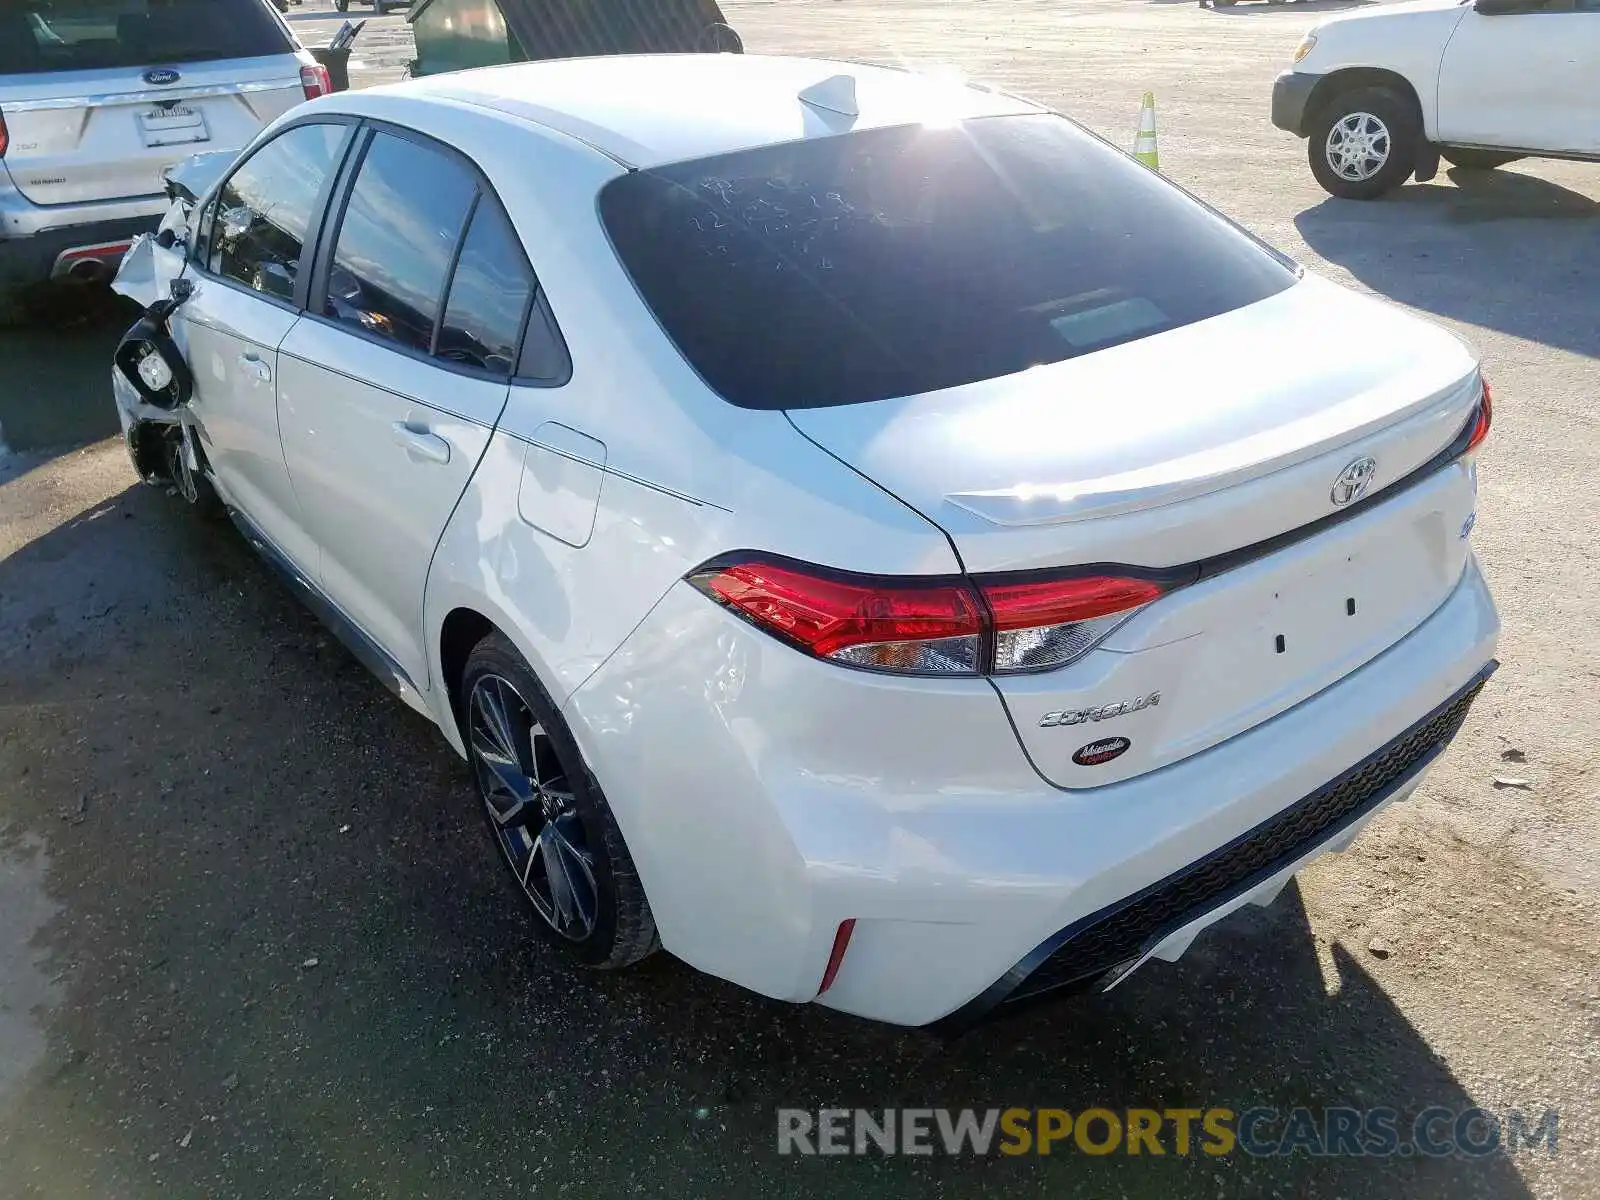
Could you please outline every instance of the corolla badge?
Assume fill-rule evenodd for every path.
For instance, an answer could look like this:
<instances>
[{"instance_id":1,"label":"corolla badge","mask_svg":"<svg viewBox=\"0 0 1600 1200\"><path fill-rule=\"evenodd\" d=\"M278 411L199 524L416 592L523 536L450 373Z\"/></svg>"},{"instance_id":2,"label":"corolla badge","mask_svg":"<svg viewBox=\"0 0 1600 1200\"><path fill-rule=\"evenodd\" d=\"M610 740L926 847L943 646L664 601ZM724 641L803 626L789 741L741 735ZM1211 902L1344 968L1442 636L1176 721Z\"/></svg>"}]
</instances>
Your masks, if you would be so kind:
<instances>
[{"instance_id":1,"label":"corolla badge","mask_svg":"<svg viewBox=\"0 0 1600 1200\"><path fill-rule=\"evenodd\" d=\"M1040 728L1050 728L1077 725L1092 721L1096 722L1140 711L1158 705L1162 695L1157 691L1139 698L1075 710L1055 710L1044 714L1038 722Z\"/></svg>"},{"instance_id":2,"label":"corolla badge","mask_svg":"<svg viewBox=\"0 0 1600 1200\"><path fill-rule=\"evenodd\" d=\"M145 82L153 86L168 86L176 83L180 80L181 76L177 70L170 68L154 68L144 72L143 77Z\"/></svg>"},{"instance_id":3,"label":"corolla badge","mask_svg":"<svg viewBox=\"0 0 1600 1200\"><path fill-rule=\"evenodd\" d=\"M1376 461L1370 456L1364 456L1348 464L1334 481L1330 493L1330 499L1335 506L1340 507L1350 504L1365 495L1376 473Z\"/></svg>"}]
</instances>

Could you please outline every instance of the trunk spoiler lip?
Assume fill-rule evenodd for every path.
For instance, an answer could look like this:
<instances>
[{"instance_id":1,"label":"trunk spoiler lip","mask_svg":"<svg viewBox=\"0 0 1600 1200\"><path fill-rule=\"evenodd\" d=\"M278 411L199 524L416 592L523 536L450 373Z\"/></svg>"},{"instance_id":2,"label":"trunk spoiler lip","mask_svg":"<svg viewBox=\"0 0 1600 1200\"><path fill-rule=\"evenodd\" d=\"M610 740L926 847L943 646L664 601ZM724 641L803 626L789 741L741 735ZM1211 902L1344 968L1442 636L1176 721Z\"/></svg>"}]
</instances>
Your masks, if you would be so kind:
<instances>
[{"instance_id":1,"label":"trunk spoiler lip","mask_svg":"<svg viewBox=\"0 0 1600 1200\"><path fill-rule=\"evenodd\" d=\"M1204 559L1193 565L1198 579L1207 579L1275 552L1297 542L1308 539L1416 486L1462 459L1468 452L1473 432L1485 402L1484 386L1481 375L1474 375L1474 385L1478 390L1478 398L1456 436L1438 453L1395 481L1347 505L1308 523L1241 548Z\"/></svg>"},{"instance_id":2,"label":"trunk spoiler lip","mask_svg":"<svg viewBox=\"0 0 1600 1200\"><path fill-rule=\"evenodd\" d=\"M686 573L686 578L753 556L848 582L869 582L931 587L970 582L998 584L1109 575L1159 582L1168 592L1230 571L1324 532L1414 488L1465 457L1484 401L1481 375L1473 375L1480 395L1458 432L1444 448L1405 475L1347 505L1310 522L1232 550L1188 563L1156 567L1103 561L1014 571L986 572L965 571L923 575L870 575L797 560L782 554L747 548L717 554Z\"/></svg>"},{"instance_id":3,"label":"trunk spoiler lip","mask_svg":"<svg viewBox=\"0 0 1600 1200\"><path fill-rule=\"evenodd\" d=\"M1065 567L981 574L983 580L996 583L1021 582L1042 577L1067 578L1078 576L1115 575L1147 579L1164 584L1169 590L1210 579L1314 537L1416 487L1465 456L1484 401L1482 376L1473 376L1480 395L1458 432L1439 452L1393 482L1319 518L1258 541L1193 562L1162 568L1153 568L1103 562Z\"/></svg>"},{"instance_id":4,"label":"trunk spoiler lip","mask_svg":"<svg viewBox=\"0 0 1600 1200\"><path fill-rule=\"evenodd\" d=\"M945 493L943 501L995 527L1013 529L1057 527L1161 507L1198 498L1246 482L1266 477L1323 456L1336 453L1341 447L1399 425L1428 418L1442 418L1481 389L1481 372L1475 367L1448 386L1407 404L1384 419L1353 429L1341 439L1262 461L1247 461L1187 478L1138 483L1126 475L1057 486L1041 485L1035 490L1045 494L1063 493L1055 510L1035 516L998 511L995 504L1011 504L1029 499L1013 487L988 490Z\"/></svg>"}]
</instances>

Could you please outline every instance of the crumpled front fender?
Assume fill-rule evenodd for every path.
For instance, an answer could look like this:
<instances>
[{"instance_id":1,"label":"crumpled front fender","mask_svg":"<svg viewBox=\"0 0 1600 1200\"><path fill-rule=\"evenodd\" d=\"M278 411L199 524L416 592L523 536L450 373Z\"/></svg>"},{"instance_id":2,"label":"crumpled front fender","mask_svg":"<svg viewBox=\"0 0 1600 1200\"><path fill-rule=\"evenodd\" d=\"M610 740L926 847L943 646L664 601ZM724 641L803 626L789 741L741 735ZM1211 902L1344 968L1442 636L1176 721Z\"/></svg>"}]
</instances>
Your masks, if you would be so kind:
<instances>
[{"instance_id":1,"label":"crumpled front fender","mask_svg":"<svg viewBox=\"0 0 1600 1200\"><path fill-rule=\"evenodd\" d=\"M133 242L123 257L118 271L111 284L112 290L131 299L145 307L155 302L162 294L158 287L154 252L156 248L151 234L140 234Z\"/></svg>"}]
</instances>

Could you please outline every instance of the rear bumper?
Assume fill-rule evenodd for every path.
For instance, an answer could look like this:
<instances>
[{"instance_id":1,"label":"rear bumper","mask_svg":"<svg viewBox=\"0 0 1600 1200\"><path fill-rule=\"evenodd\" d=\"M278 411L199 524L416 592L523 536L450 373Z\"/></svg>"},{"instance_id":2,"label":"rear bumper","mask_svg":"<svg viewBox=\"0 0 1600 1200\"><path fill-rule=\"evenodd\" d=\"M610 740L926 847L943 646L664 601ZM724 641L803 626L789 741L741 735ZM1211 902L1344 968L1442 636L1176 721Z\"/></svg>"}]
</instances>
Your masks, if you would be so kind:
<instances>
[{"instance_id":1,"label":"rear bumper","mask_svg":"<svg viewBox=\"0 0 1600 1200\"><path fill-rule=\"evenodd\" d=\"M169 203L161 196L78 205L44 206L32 204L13 188L9 177L0 166L0 287L16 287L48 279L70 263L62 257L87 247L121 247L140 233L154 232ZM113 272L120 257L120 249L111 249L99 256Z\"/></svg>"},{"instance_id":2,"label":"rear bumper","mask_svg":"<svg viewBox=\"0 0 1600 1200\"><path fill-rule=\"evenodd\" d=\"M1243 838L1329 786L1475 682L1494 655L1499 618L1474 560L1439 610L1397 644L1326 690L1250 731L1171 766L1100 788L1064 792L1048 786L1029 768L992 692L981 681L896 681L806 659L679 585L566 705L569 722L618 816L667 948L693 965L775 998L810 1001L891 1023L923 1026L958 1013L967 1020L1014 994L1064 937ZM1286 841L1229 891L1173 907L1135 939L1133 953L1175 958L1196 930L1248 899L1263 899L1304 861L1352 836L1384 804L1410 791L1426 764L1424 755L1299 840ZM854 936L830 991L817 995L837 928L854 919Z\"/></svg>"},{"instance_id":3,"label":"rear bumper","mask_svg":"<svg viewBox=\"0 0 1600 1200\"><path fill-rule=\"evenodd\" d=\"M1346 848L1366 822L1388 802L1411 795L1427 768L1447 748L1497 664L1491 660L1472 681L1415 724L1339 776L1232 841L1165 878L1062 929L1039 945L997 982L942 1023L955 1030L979 1020L998 1007L1061 992L1111 989L1153 957L1175 962L1202 930L1247 903L1269 904L1299 869L1326 851Z\"/></svg>"},{"instance_id":4,"label":"rear bumper","mask_svg":"<svg viewBox=\"0 0 1600 1200\"><path fill-rule=\"evenodd\" d=\"M1301 137L1307 136L1308 109L1311 96L1322 76L1292 71L1280 72L1274 83L1271 106L1271 122L1277 127Z\"/></svg>"}]
</instances>

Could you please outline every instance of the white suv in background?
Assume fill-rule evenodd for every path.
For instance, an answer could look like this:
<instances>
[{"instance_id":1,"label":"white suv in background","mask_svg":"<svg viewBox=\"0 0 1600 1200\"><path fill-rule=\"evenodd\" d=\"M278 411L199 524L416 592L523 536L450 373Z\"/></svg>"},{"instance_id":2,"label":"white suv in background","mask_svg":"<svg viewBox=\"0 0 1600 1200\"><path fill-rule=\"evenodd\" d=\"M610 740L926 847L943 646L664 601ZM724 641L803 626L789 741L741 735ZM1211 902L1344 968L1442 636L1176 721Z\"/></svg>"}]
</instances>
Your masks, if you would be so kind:
<instances>
[{"instance_id":1,"label":"white suv in background","mask_svg":"<svg viewBox=\"0 0 1600 1200\"><path fill-rule=\"evenodd\" d=\"M264 0L6 0L0 7L0 310L18 289L48 278L108 279L133 236L153 229L167 205L163 182L165 168L198 151L236 150L291 106L328 90L327 75Z\"/></svg>"},{"instance_id":2,"label":"white suv in background","mask_svg":"<svg viewBox=\"0 0 1600 1200\"><path fill-rule=\"evenodd\" d=\"M1411 175L1424 182L1435 175L1440 157L1464 169L1491 169L1524 156L1600 161L1600 0L1413 0L1340 14L1314 27L1297 47L1294 68L1278 76L1272 98L1272 123L1309 140L1310 166L1319 183L1333 196L1371 200L1393 189Z\"/></svg>"}]
</instances>

